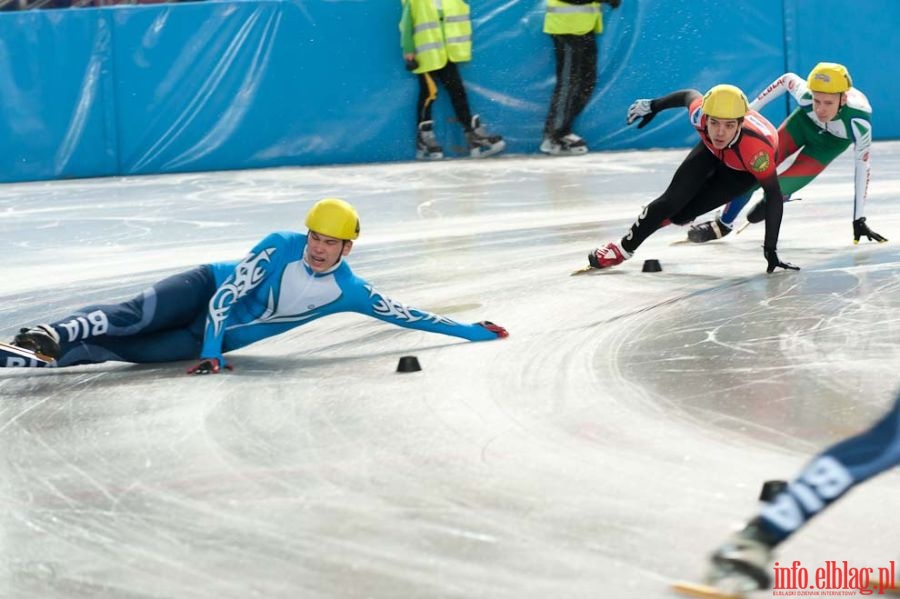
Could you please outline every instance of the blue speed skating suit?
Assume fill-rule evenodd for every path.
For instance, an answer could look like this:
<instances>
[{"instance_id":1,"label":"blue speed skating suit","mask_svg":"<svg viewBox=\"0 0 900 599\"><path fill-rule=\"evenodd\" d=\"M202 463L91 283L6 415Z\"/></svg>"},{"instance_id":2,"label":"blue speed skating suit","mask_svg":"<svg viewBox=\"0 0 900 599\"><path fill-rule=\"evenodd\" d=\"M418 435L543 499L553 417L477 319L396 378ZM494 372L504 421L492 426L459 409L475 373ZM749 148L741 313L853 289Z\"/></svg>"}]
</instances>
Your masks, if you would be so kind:
<instances>
[{"instance_id":1,"label":"blue speed skating suit","mask_svg":"<svg viewBox=\"0 0 900 599\"><path fill-rule=\"evenodd\" d=\"M113 360L138 363L171 361L202 358L217 358L224 364L223 354L284 332L322 317L340 312L356 312L404 327L459 337L472 341L496 339L495 333L477 324L462 324L445 317L409 307L384 295L356 275L343 259L327 272L316 273L304 262L307 235L293 232L279 232L268 235L242 260L209 264L162 280L131 300L118 304L88 306L52 325L60 335L60 354L55 365L60 366Z\"/></svg>"}]
</instances>

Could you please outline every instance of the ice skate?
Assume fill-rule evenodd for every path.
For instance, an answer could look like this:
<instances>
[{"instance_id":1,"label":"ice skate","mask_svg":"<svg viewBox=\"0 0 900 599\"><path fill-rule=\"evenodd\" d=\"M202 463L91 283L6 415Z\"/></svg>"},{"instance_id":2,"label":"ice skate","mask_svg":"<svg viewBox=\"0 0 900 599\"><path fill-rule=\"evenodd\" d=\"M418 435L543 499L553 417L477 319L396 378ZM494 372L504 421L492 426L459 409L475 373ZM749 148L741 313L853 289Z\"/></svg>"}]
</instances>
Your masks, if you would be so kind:
<instances>
[{"instance_id":1,"label":"ice skate","mask_svg":"<svg viewBox=\"0 0 900 599\"><path fill-rule=\"evenodd\" d=\"M438 160L443 158L443 149L437 142L433 129L433 121L422 121L418 126L416 141L416 158L420 160Z\"/></svg>"},{"instance_id":2,"label":"ice skate","mask_svg":"<svg viewBox=\"0 0 900 599\"><path fill-rule=\"evenodd\" d=\"M714 552L710 559L711 563L706 582L719 588L743 593L758 590L769 589L772 583L771 570L772 548L761 540L758 528L751 523L743 530L733 535Z\"/></svg>"},{"instance_id":3,"label":"ice skate","mask_svg":"<svg viewBox=\"0 0 900 599\"><path fill-rule=\"evenodd\" d=\"M692 225L688 232L688 240L694 243L703 243L727 236L732 230L732 226L724 223L718 217L713 220L700 223L696 225Z\"/></svg>"},{"instance_id":4,"label":"ice skate","mask_svg":"<svg viewBox=\"0 0 900 599\"><path fill-rule=\"evenodd\" d=\"M588 148L583 138L573 133L570 133L558 139L550 137L545 137L540 146L540 151L549 155L560 156L581 155L588 152Z\"/></svg>"},{"instance_id":5,"label":"ice skate","mask_svg":"<svg viewBox=\"0 0 900 599\"><path fill-rule=\"evenodd\" d=\"M494 155L504 150L506 146L506 144L501 135L489 134L481 123L478 115L472 116L471 127L471 131L466 132L466 138L469 150L469 156L477 158L481 158Z\"/></svg>"},{"instance_id":6,"label":"ice skate","mask_svg":"<svg viewBox=\"0 0 900 599\"><path fill-rule=\"evenodd\" d=\"M22 328L12 341L11 345L15 346L34 353L40 357L50 361L56 359L60 353L60 340L59 335L52 326L43 324L30 328Z\"/></svg>"},{"instance_id":7,"label":"ice skate","mask_svg":"<svg viewBox=\"0 0 900 599\"><path fill-rule=\"evenodd\" d=\"M764 536L754 520L745 528L727 539L710 557L711 564L704 583L698 583L679 581L672 584L672 589L680 594L691 597L718 599L743 599L746 593L767 589L771 586L770 565L772 549L762 540Z\"/></svg>"},{"instance_id":8,"label":"ice skate","mask_svg":"<svg viewBox=\"0 0 900 599\"><path fill-rule=\"evenodd\" d=\"M747 214L746 218L748 223L753 224L761 222L765 220L766 212L765 208L766 204L764 197L755 204ZM791 194L789 194L783 197L783 202L786 203L793 201L799 201L801 198L792 199Z\"/></svg>"},{"instance_id":9,"label":"ice skate","mask_svg":"<svg viewBox=\"0 0 900 599\"><path fill-rule=\"evenodd\" d=\"M602 269L611 267L620 264L632 256L626 251L617 242L608 242L605 246L595 249L587 256L591 267L595 269Z\"/></svg>"}]
</instances>

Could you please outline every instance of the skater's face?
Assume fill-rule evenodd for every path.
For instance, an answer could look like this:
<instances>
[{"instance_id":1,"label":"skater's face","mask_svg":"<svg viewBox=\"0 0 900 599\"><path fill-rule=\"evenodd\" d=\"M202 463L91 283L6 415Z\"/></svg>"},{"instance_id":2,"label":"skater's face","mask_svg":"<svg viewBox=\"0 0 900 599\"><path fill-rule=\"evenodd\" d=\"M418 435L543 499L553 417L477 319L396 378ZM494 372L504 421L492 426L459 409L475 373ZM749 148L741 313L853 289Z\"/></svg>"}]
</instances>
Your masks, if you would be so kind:
<instances>
[{"instance_id":1,"label":"skater's face","mask_svg":"<svg viewBox=\"0 0 900 599\"><path fill-rule=\"evenodd\" d=\"M813 110L821 122L828 122L835 118L841 107L845 104L846 98L844 94L838 93L812 92L813 100Z\"/></svg>"},{"instance_id":2,"label":"skater's face","mask_svg":"<svg viewBox=\"0 0 900 599\"><path fill-rule=\"evenodd\" d=\"M707 131L713 145L717 149L723 149L733 141L739 130L739 119L721 119L713 117L709 117L707 123Z\"/></svg>"},{"instance_id":3,"label":"skater's face","mask_svg":"<svg viewBox=\"0 0 900 599\"><path fill-rule=\"evenodd\" d=\"M313 231L309 231L305 253L305 257L306 261L313 271L318 272L326 271L335 265L341 257L349 254L352 248L353 242L348 240L343 240L317 233Z\"/></svg>"}]
</instances>

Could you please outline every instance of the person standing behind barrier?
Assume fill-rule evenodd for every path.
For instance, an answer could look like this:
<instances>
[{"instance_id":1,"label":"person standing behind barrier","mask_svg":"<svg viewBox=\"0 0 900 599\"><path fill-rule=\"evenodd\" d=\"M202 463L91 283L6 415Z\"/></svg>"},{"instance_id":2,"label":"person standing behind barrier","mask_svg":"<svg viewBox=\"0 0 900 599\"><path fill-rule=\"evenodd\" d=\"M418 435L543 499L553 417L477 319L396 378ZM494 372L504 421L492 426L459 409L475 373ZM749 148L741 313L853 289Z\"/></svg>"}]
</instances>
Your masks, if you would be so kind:
<instances>
[{"instance_id":1,"label":"person standing behind barrier","mask_svg":"<svg viewBox=\"0 0 900 599\"><path fill-rule=\"evenodd\" d=\"M443 149L437 142L433 127L432 106L437 96L436 80L441 82L448 92L457 119L463 127L468 146L469 156L484 157L499 153L506 147L502 136L488 134L478 115L472 115L464 85L456 63L471 61L471 34L470 9L464 0L403 0L403 9L400 26L402 50L407 69L418 75L420 87L416 111L417 122L416 159L443 159Z\"/></svg>"},{"instance_id":2,"label":"person standing behind barrier","mask_svg":"<svg viewBox=\"0 0 900 599\"><path fill-rule=\"evenodd\" d=\"M540 151L552 155L575 155L587 153L588 149L585 140L572 131L573 122L589 103L596 84L598 51L596 37L604 29L599 0L547 0L543 32L551 36L554 45L556 64L556 82L544 130ZM616 9L622 0L604 0Z\"/></svg>"}]
</instances>

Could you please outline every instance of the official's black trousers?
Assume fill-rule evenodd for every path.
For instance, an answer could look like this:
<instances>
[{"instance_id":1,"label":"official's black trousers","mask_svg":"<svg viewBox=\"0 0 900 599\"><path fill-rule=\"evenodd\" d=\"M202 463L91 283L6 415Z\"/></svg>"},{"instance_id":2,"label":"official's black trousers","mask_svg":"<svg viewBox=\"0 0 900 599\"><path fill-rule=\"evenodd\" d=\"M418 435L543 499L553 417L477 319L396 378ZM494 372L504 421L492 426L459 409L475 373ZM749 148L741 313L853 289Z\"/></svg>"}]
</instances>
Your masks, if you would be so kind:
<instances>
[{"instance_id":1,"label":"official's black trousers","mask_svg":"<svg viewBox=\"0 0 900 599\"><path fill-rule=\"evenodd\" d=\"M457 119L466 131L471 130L471 113L464 85L456 63L449 61L442 69L419 74L420 91L417 104L417 124L426 121L432 121L432 105L437 96L437 87L435 81L439 81L449 93L451 102Z\"/></svg>"},{"instance_id":2,"label":"official's black trousers","mask_svg":"<svg viewBox=\"0 0 900 599\"><path fill-rule=\"evenodd\" d=\"M597 48L596 35L591 32L583 35L551 35L554 45L556 61L556 82L543 136L558 139L570 133L574 120L586 107L592 96L597 81Z\"/></svg>"}]
</instances>

